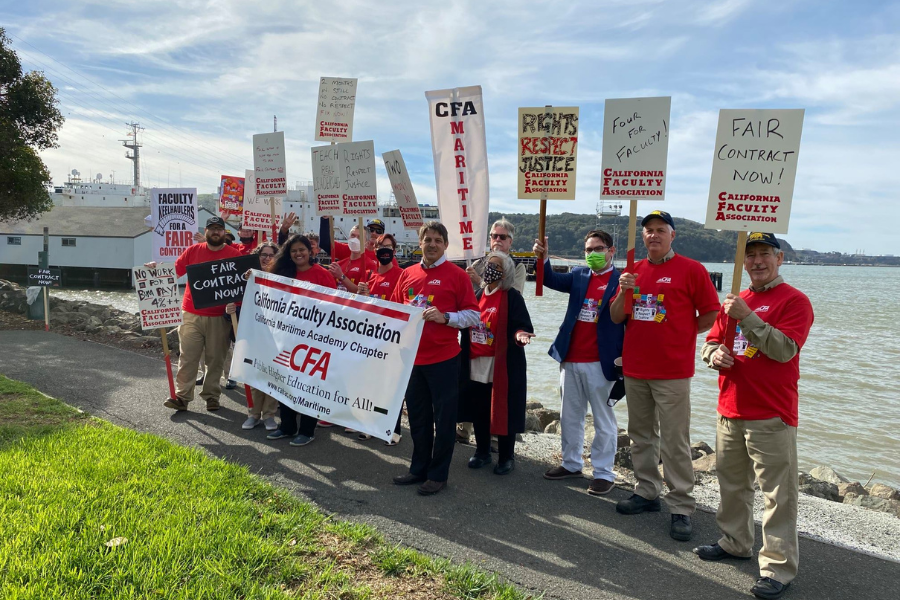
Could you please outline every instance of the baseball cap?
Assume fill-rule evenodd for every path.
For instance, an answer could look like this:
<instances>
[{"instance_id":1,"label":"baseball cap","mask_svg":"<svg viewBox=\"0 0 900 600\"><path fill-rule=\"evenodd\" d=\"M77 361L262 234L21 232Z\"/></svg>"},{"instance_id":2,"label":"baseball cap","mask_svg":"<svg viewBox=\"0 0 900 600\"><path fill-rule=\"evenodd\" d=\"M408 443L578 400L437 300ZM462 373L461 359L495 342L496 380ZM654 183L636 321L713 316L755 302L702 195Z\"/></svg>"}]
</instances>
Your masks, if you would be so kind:
<instances>
[{"instance_id":1,"label":"baseball cap","mask_svg":"<svg viewBox=\"0 0 900 600\"><path fill-rule=\"evenodd\" d=\"M219 226L224 229L226 226L225 220L218 216L214 216L207 219L206 226L207 228L213 226Z\"/></svg>"},{"instance_id":2,"label":"baseball cap","mask_svg":"<svg viewBox=\"0 0 900 600\"><path fill-rule=\"evenodd\" d=\"M651 220L655 218L661 219L664 221L674 229L675 227L673 219L669 213L664 211L659 210L655 210L644 217L641 222L641 226L644 227Z\"/></svg>"},{"instance_id":3,"label":"baseball cap","mask_svg":"<svg viewBox=\"0 0 900 600\"><path fill-rule=\"evenodd\" d=\"M774 235L770 233L756 232L750 232L747 238L746 246L757 243L765 244L773 247L780 250L780 244Z\"/></svg>"},{"instance_id":4,"label":"baseball cap","mask_svg":"<svg viewBox=\"0 0 900 600\"><path fill-rule=\"evenodd\" d=\"M378 219L373 219L367 223L366 228L369 229L379 229L384 233L385 226L382 220Z\"/></svg>"}]
</instances>

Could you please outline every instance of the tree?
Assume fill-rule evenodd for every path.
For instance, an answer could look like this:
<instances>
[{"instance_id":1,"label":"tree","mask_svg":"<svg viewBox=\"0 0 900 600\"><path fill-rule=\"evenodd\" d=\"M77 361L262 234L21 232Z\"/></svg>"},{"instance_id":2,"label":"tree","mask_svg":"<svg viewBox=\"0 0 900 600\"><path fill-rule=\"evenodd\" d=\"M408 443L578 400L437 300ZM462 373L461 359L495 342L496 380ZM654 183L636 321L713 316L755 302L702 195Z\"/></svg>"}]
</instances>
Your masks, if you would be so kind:
<instances>
[{"instance_id":1,"label":"tree","mask_svg":"<svg viewBox=\"0 0 900 600\"><path fill-rule=\"evenodd\" d=\"M50 209L52 204L47 188L51 181L49 171L37 153L42 150L58 147L56 131L63 125L64 118L57 107L56 88L39 72L23 73L21 63L4 29L0 27L0 220L16 220L33 218Z\"/></svg>"}]
</instances>

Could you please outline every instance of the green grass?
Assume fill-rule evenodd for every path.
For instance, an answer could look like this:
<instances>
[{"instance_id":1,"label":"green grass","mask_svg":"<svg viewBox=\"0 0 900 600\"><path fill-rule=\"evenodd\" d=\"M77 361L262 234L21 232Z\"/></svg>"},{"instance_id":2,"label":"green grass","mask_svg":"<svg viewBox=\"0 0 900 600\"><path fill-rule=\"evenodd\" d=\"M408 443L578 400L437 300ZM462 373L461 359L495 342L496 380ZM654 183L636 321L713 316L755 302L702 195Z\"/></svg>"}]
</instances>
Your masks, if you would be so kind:
<instances>
[{"instance_id":1,"label":"green grass","mask_svg":"<svg viewBox=\"0 0 900 600\"><path fill-rule=\"evenodd\" d=\"M387 545L375 529L364 525L338 521L237 466L147 434L136 433L87 416L23 384L0 377L0 599L147 598L186 599L255 599L286 598L360 600L398 597L520 600L527 595L470 565L455 566L446 561L431 559L411 550ZM128 540L115 548L106 546L114 537Z\"/></svg>"}]
</instances>

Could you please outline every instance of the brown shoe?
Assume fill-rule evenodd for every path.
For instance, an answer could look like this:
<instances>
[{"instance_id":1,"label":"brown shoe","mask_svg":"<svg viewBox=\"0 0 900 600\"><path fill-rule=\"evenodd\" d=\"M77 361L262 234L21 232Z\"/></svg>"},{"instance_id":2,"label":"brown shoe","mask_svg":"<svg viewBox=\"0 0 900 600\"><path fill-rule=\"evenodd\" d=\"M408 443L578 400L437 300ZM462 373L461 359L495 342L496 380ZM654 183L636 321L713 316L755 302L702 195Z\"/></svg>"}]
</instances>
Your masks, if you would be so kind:
<instances>
[{"instance_id":1,"label":"brown shoe","mask_svg":"<svg viewBox=\"0 0 900 600\"><path fill-rule=\"evenodd\" d=\"M424 476L421 476L410 473L405 474L393 477L393 483L396 485L409 485L421 483L425 482L428 479Z\"/></svg>"},{"instance_id":2,"label":"brown shoe","mask_svg":"<svg viewBox=\"0 0 900 600\"><path fill-rule=\"evenodd\" d=\"M439 482L431 480L428 480L420 486L417 490L419 494L424 496L428 496L436 494L446 487L447 483L445 482Z\"/></svg>"},{"instance_id":3,"label":"brown shoe","mask_svg":"<svg viewBox=\"0 0 900 600\"><path fill-rule=\"evenodd\" d=\"M188 407L186 402L180 398L168 398L164 403L165 407L179 411L187 411Z\"/></svg>"},{"instance_id":4,"label":"brown shoe","mask_svg":"<svg viewBox=\"0 0 900 600\"><path fill-rule=\"evenodd\" d=\"M601 479L593 479L587 490L590 495L600 496L608 494L615 487L614 482Z\"/></svg>"},{"instance_id":5,"label":"brown shoe","mask_svg":"<svg viewBox=\"0 0 900 600\"><path fill-rule=\"evenodd\" d=\"M206 403L206 410L209 411L216 411L220 409L220 403L216 400L208 400Z\"/></svg>"},{"instance_id":6,"label":"brown shoe","mask_svg":"<svg viewBox=\"0 0 900 600\"><path fill-rule=\"evenodd\" d=\"M557 466L550 469L544 473L544 478L550 480L559 480L569 478L582 478L583 474L580 472L576 472L570 471L561 466Z\"/></svg>"}]
</instances>

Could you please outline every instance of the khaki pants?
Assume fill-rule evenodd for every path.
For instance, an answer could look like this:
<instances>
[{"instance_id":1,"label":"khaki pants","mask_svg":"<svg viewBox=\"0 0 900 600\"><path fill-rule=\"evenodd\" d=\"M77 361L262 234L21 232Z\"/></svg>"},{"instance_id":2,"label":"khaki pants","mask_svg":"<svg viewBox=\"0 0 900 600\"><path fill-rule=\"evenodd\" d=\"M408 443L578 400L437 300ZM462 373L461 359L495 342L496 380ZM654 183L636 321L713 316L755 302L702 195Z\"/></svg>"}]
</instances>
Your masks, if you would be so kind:
<instances>
[{"instance_id":1,"label":"khaki pants","mask_svg":"<svg viewBox=\"0 0 900 600\"><path fill-rule=\"evenodd\" d=\"M717 424L716 463L721 499L716 521L723 535L718 543L724 550L737 556L751 556L754 539L753 503L754 499L753 480L757 479L764 497L765 508L762 520L763 546L759 553L760 574L786 584L795 578L798 570L799 556L797 525L798 501L798 472L796 438L797 429L786 424L779 418L763 420L744 420L730 419L719 415Z\"/></svg>"},{"instance_id":2,"label":"khaki pants","mask_svg":"<svg viewBox=\"0 0 900 600\"><path fill-rule=\"evenodd\" d=\"M258 419L266 419L275 416L278 412L279 402L272 397L254 388L251 388L251 395L253 402L253 408L248 408L248 415Z\"/></svg>"},{"instance_id":3,"label":"khaki pants","mask_svg":"<svg viewBox=\"0 0 900 600\"><path fill-rule=\"evenodd\" d=\"M695 509L695 501L691 494L694 483L690 446L690 378L665 380L648 380L625 377L625 385L628 414L628 434L631 439L631 449L634 472L637 482L635 494L652 501L662 493L663 479L670 490L665 500L672 514L691 515ZM659 472L660 456L663 463L663 477Z\"/></svg>"},{"instance_id":4,"label":"khaki pants","mask_svg":"<svg viewBox=\"0 0 900 600\"><path fill-rule=\"evenodd\" d=\"M196 378L201 357L205 355L207 370L200 396L202 400L218 402L221 392L220 381L227 348L229 343L229 324L221 317L206 317L183 311L183 323L178 327L180 355L176 380L176 396L188 404L193 398Z\"/></svg>"}]
</instances>

